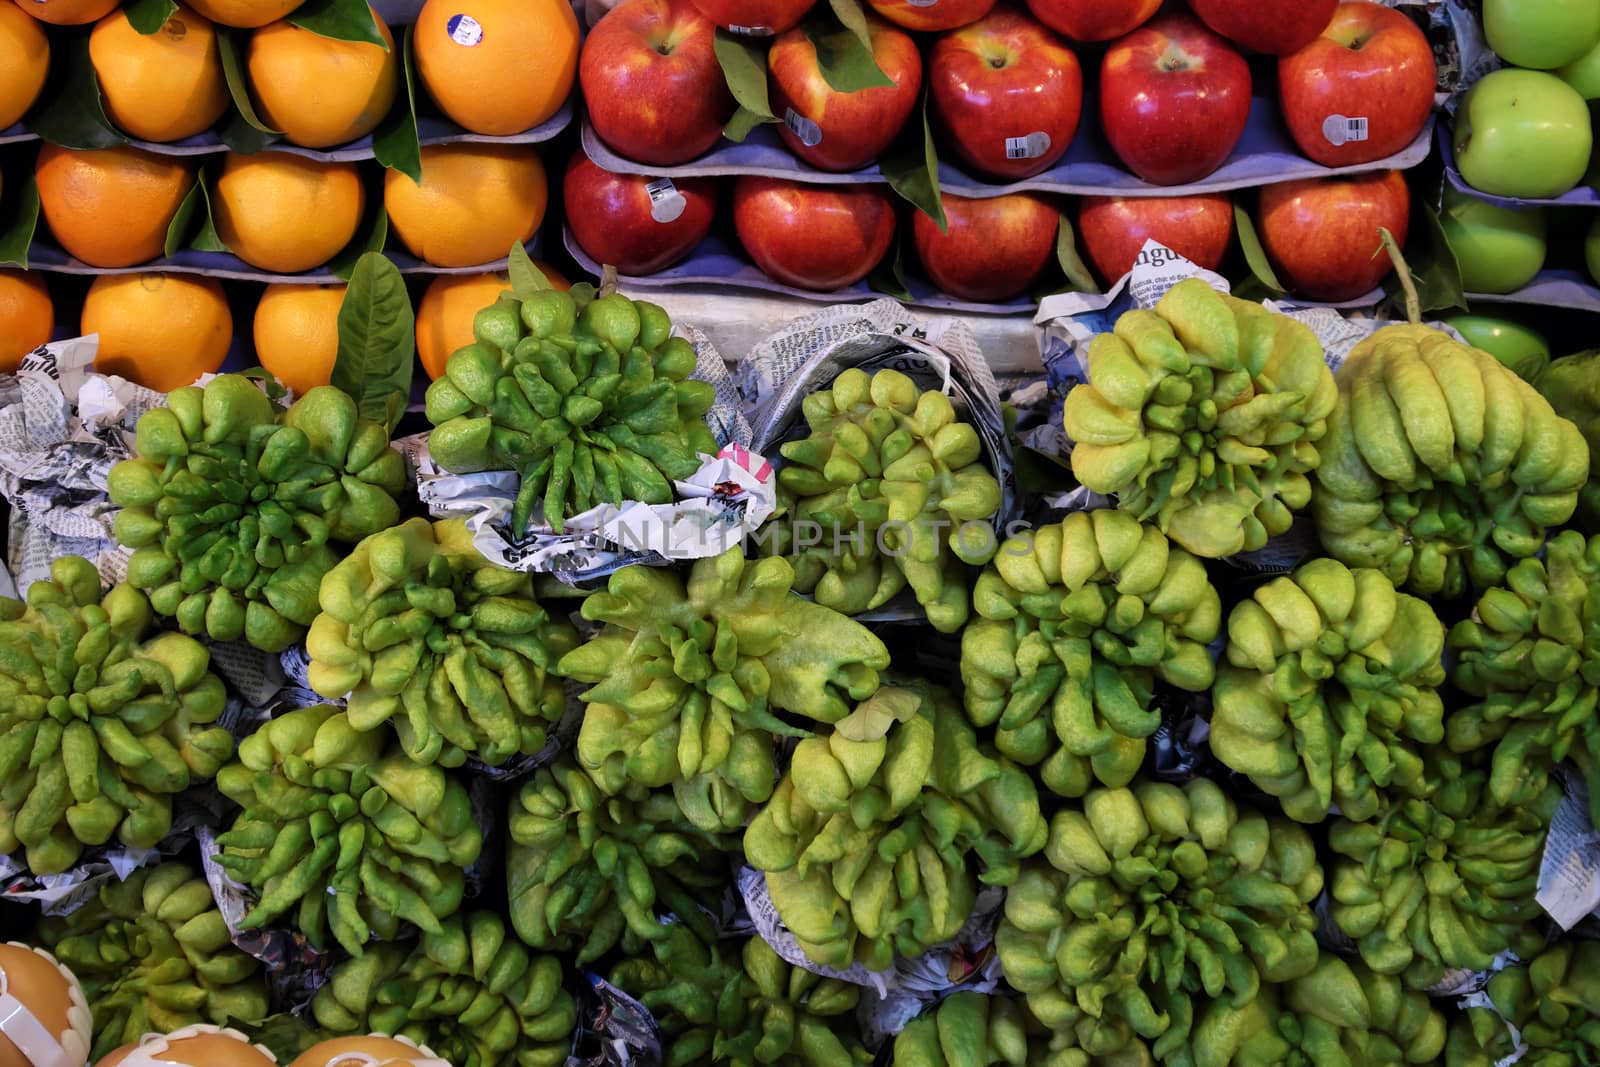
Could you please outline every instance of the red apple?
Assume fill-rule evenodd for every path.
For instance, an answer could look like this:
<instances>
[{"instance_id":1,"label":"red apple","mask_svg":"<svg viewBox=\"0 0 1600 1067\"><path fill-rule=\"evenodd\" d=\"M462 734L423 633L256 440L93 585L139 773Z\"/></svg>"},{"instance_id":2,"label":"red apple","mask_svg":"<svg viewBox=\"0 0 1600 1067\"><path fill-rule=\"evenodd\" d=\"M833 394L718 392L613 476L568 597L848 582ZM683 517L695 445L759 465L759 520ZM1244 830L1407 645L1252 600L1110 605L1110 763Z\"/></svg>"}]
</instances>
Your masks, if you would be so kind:
<instances>
[{"instance_id":1,"label":"red apple","mask_svg":"<svg viewBox=\"0 0 1600 1067\"><path fill-rule=\"evenodd\" d=\"M996 0L867 0L874 11L884 18L906 29L927 32L941 32L967 25L983 17L994 7Z\"/></svg>"},{"instance_id":2,"label":"red apple","mask_svg":"<svg viewBox=\"0 0 1600 1067\"><path fill-rule=\"evenodd\" d=\"M817 0L693 0L694 4L712 22L732 32L758 36L771 36L782 33L796 26L814 5Z\"/></svg>"},{"instance_id":3,"label":"red apple","mask_svg":"<svg viewBox=\"0 0 1600 1067\"><path fill-rule=\"evenodd\" d=\"M886 186L872 184L812 185L767 177L745 176L738 178L733 191L734 224L740 240L758 267L780 283L809 290L832 291L853 285L867 275L888 252L895 233L895 204Z\"/></svg>"},{"instance_id":4,"label":"red apple","mask_svg":"<svg viewBox=\"0 0 1600 1067\"><path fill-rule=\"evenodd\" d=\"M1339 0L1189 0L1190 7L1212 29L1244 48L1268 54L1283 55L1293 52L1314 40L1332 17Z\"/></svg>"},{"instance_id":5,"label":"red apple","mask_svg":"<svg viewBox=\"0 0 1600 1067\"><path fill-rule=\"evenodd\" d=\"M1303 180L1268 186L1261 191L1258 232L1280 280L1296 296L1333 303L1362 296L1380 284L1393 268L1389 257L1381 252L1380 228L1387 228L1403 246L1409 225L1410 197L1404 176L1399 170L1353 176Z\"/></svg>"},{"instance_id":6,"label":"red apple","mask_svg":"<svg viewBox=\"0 0 1600 1067\"><path fill-rule=\"evenodd\" d=\"M1060 218L1060 208L1047 196L1024 192L992 198L966 198L944 193L942 198L949 232L941 232L937 224L922 211L913 211L913 239L926 274L941 291L964 300L979 302L1003 302L1024 293L1038 278L1055 254Z\"/></svg>"},{"instance_id":7,"label":"red apple","mask_svg":"<svg viewBox=\"0 0 1600 1067\"><path fill-rule=\"evenodd\" d=\"M1163 185L1187 184L1205 178L1224 163L1244 132L1251 105L1251 76L1245 59L1225 40L1188 14L1172 13L1155 20L1112 45L1103 59L1100 80L1102 126L1113 150L1128 168L1148 183Z\"/></svg>"},{"instance_id":8,"label":"red apple","mask_svg":"<svg viewBox=\"0 0 1600 1067\"><path fill-rule=\"evenodd\" d=\"M1280 99L1289 130L1303 153L1316 162L1331 167L1356 166L1393 155L1413 143L1432 112L1437 73L1431 45L1418 25L1397 10L1366 0L1340 3L1332 19L1313 42L1279 61Z\"/></svg>"},{"instance_id":9,"label":"red apple","mask_svg":"<svg viewBox=\"0 0 1600 1067\"><path fill-rule=\"evenodd\" d=\"M1201 267L1214 270L1219 266L1231 242L1233 229L1233 208L1228 194L1169 197L1085 197L1081 204L1078 217L1079 234L1090 263L1109 285L1130 272L1146 241L1152 239L1180 254Z\"/></svg>"},{"instance_id":10,"label":"red apple","mask_svg":"<svg viewBox=\"0 0 1600 1067\"><path fill-rule=\"evenodd\" d=\"M661 179L605 171L580 151L573 155L566 170L563 187L564 215L575 239L586 254L598 263L614 265L621 274L639 276L656 273L684 258L709 233L716 207L718 183L712 178Z\"/></svg>"},{"instance_id":11,"label":"red apple","mask_svg":"<svg viewBox=\"0 0 1600 1067\"><path fill-rule=\"evenodd\" d=\"M581 89L594 130L611 149L632 160L650 165L673 166L694 159L715 145L736 106L713 48L715 26L688 0L626 0L599 20L589 33L580 56Z\"/></svg>"},{"instance_id":12,"label":"red apple","mask_svg":"<svg viewBox=\"0 0 1600 1067\"><path fill-rule=\"evenodd\" d=\"M1109 41L1133 31L1152 17L1161 6L1161 0L1027 0L1027 5L1034 15L1055 31L1077 42Z\"/></svg>"},{"instance_id":13,"label":"red apple","mask_svg":"<svg viewBox=\"0 0 1600 1067\"><path fill-rule=\"evenodd\" d=\"M922 58L911 36L873 17L868 20L874 60L895 85L844 93L833 89L823 76L814 45L803 30L793 29L780 36L771 46L768 56L772 112L784 120L779 134L795 156L819 169L839 172L854 171L874 162L896 137L918 102L922 83Z\"/></svg>"},{"instance_id":14,"label":"red apple","mask_svg":"<svg viewBox=\"0 0 1600 1067\"><path fill-rule=\"evenodd\" d=\"M1067 150L1077 130L1082 108L1082 70L1074 52L1041 24L1018 11L1003 7L970 26L945 34L935 42L929 60L930 104L943 143L975 172L1006 182L1035 176L1055 164Z\"/></svg>"}]
</instances>

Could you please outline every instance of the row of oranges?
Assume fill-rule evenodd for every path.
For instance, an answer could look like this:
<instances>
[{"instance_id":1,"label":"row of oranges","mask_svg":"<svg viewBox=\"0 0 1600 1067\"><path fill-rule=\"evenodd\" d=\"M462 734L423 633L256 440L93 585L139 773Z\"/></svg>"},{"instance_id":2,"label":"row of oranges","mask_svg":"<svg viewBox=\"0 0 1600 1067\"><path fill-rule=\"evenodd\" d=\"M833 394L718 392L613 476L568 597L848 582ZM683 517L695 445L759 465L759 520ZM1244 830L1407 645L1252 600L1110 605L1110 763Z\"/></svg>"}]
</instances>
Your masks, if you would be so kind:
<instances>
[{"instance_id":1,"label":"row of oranges","mask_svg":"<svg viewBox=\"0 0 1600 1067\"><path fill-rule=\"evenodd\" d=\"M37 20L68 25L95 23L88 42L107 117L124 132L145 141L168 142L194 136L214 126L231 105L214 23L251 30L246 55L251 102L259 118L294 144L317 149L347 143L371 133L395 105L400 79L400 62L392 33L374 10L373 19L387 46L327 38L284 21L304 0L188 0L155 34L139 34L117 0L0 0L0 131L19 121L39 96L50 64L49 40ZM420 83L451 121L476 134L509 136L539 125L557 112L571 91L577 67L579 26L568 0L480 0L466 26L450 0L428 0L417 18L413 42Z\"/></svg>"},{"instance_id":2,"label":"row of oranges","mask_svg":"<svg viewBox=\"0 0 1600 1067\"><path fill-rule=\"evenodd\" d=\"M547 173L534 145L457 143L423 148L421 184L395 170L383 170L383 203L391 230L414 256L436 267L463 268L501 260L513 243L529 241L543 221L548 201ZM321 161L280 149L247 154L227 153L207 189L217 236L235 255L257 269L274 274L297 274L325 264L353 240L365 215L367 194L362 168L377 165ZM43 144L33 167L42 214L56 242L70 255L89 266L113 270L143 264L162 255L169 226L198 177L195 157L166 156L127 146L98 150L73 150Z\"/></svg>"},{"instance_id":3,"label":"row of oranges","mask_svg":"<svg viewBox=\"0 0 1600 1067\"><path fill-rule=\"evenodd\" d=\"M100 336L96 368L163 392L188 383L221 365L233 341L234 324L227 294L215 279L185 274L140 273L96 276L83 301L78 333ZM346 286L282 284L266 286L253 314L253 342L258 363L298 394L328 382L337 350L337 321ZM472 318L511 286L505 274L439 275L424 289L416 306L416 344L421 363L429 378L439 377L451 352L473 341ZM36 271L0 270L0 372L13 372L27 353L50 337L56 324L53 302L43 275ZM569 283L548 265L537 264L554 286L566 289Z\"/></svg>"}]
</instances>

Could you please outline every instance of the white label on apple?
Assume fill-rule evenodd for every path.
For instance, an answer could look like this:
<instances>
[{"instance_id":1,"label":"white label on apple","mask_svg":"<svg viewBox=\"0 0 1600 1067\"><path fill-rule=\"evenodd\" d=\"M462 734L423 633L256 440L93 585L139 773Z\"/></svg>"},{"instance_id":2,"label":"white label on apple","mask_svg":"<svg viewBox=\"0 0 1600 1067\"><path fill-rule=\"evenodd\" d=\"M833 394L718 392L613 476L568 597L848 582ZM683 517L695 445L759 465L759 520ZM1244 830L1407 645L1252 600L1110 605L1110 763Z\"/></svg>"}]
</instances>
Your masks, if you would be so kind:
<instances>
[{"instance_id":1,"label":"white label on apple","mask_svg":"<svg viewBox=\"0 0 1600 1067\"><path fill-rule=\"evenodd\" d=\"M793 107L788 107L784 117L784 125L807 147L813 147L819 144L823 138L822 132L818 124L797 112Z\"/></svg>"},{"instance_id":2,"label":"white label on apple","mask_svg":"<svg viewBox=\"0 0 1600 1067\"><path fill-rule=\"evenodd\" d=\"M936 6L940 0L905 0L910 6L920 8L930 8Z\"/></svg>"},{"instance_id":3,"label":"white label on apple","mask_svg":"<svg viewBox=\"0 0 1600 1067\"><path fill-rule=\"evenodd\" d=\"M651 217L659 223L666 224L676 221L687 208L686 200L670 178L663 178L648 182L645 188L651 202Z\"/></svg>"},{"instance_id":4,"label":"white label on apple","mask_svg":"<svg viewBox=\"0 0 1600 1067\"><path fill-rule=\"evenodd\" d=\"M1008 137L1005 141L1005 154L1007 159L1033 159L1042 157L1048 152L1051 144L1051 137L1043 131L1035 131L1023 137Z\"/></svg>"},{"instance_id":5,"label":"white label on apple","mask_svg":"<svg viewBox=\"0 0 1600 1067\"><path fill-rule=\"evenodd\" d=\"M448 35L455 43L468 47L474 47L482 42L484 34L481 24L471 16L466 14L456 14L449 18L446 25Z\"/></svg>"},{"instance_id":6,"label":"white label on apple","mask_svg":"<svg viewBox=\"0 0 1600 1067\"><path fill-rule=\"evenodd\" d=\"M775 32L771 27L761 26L749 26L731 25L725 28L732 34L743 36L766 37L774 36Z\"/></svg>"},{"instance_id":7,"label":"white label on apple","mask_svg":"<svg viewBox=\"0 0 1600 1067\"><path fill-rule=\"evenodd\" d=\"M1349 117L1333 113L1326 118L1322 126L1323 137L1335 147L1350 143L1367 141L1369 136L1367 117Z\"/></svg>"}]
</instances>

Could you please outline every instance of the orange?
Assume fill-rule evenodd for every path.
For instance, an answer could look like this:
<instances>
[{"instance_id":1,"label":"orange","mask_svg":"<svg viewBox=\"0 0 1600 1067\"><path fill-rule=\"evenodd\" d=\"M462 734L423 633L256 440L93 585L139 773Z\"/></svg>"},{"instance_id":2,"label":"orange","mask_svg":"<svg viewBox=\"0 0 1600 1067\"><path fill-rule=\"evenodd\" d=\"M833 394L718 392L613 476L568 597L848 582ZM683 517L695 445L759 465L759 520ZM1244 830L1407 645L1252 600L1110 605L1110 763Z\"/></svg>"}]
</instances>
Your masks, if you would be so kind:
<instances>
[{"instance_id":1,"label":"orange","mask_svg":"<svg viewBox=\"0 0 1600 1067\"><path fill-rule=\"evenodd\" d=\"M120 0L16 0L17 6L35 18L56 25L83 25L97 21L118 7Z\"/></svg>"},{"instance_id":2,"label":"orange","mask_svg":"<svg viewBox=\"0 0 1600 1067\"><path fill-rule=\"evenodd\" d=\"M231 344L233 324L226 296L218 281L207 277L156 273L99 275L90 287L83 303L80 333L100 335L95 367L100 373L117 375L163 393L193 383L201 374L215 372L223 363Z\"/></svg>"},{"instance_id":3,"label":"orange","mask_svg":"<svg viewBox=\"0 0 1600 1067\"><path fill-rule=\"evenodd\" d=\"M26 354L49 339L54 327L53 304L42 273L17 270L0 270L0 372L14 372Z\"/></svg>"},{"instance_id":4,"label":"orange","mask_svg":"<svg viewBox=\"0 0 1600 1067\"><path fill-rule=\"evenodd\" d=\"M190 0L190 6L205 17L214 22L233 27L255 29L288 16L303 4L306 0Z\"/></svg>"},{"instance_id":5,"label":"orange","mask_svg":"<svg viewBox=\"0 0 1600 1067\"><path fill-rule=\"evenodd\" d=\"M330 39L280 20L253 33L248 52L248 75L260 118L294 144L318 149L351 142L371 132L388 113L397 96L398 58L390 31L375 11L372 16L389 47L387 51L374 44Z\"/></svg>"},{"instance_id":6,"label":"orange","mask_svg":"<svg viewBox=\"0 0 1600 1067\"><path fill-rule=\"evenodd\" d=\"M167 228L195 180L193 164L181 158L164 156L126 146L100 150L78 151L47 144L39 150L35 172L42 212L55 238L65 251L88 265L111 269L136 265L162 256Z\"/></svg>"},{"instance_id":7,"label":"orange","mask_svg":"<svg viewBox=\"0 0 1600 1067\"><path fill-rule=\"evenodd\" d=\"M282 151L264 151L249 155L229 152L211 192L213 217L218 237L241 259L262 270L284 274L301 272L326 263L350 242L360 224L366 196L354 163L325 162Z\"/></svg>"},{"instance_id":8,"label":"orange","mask_svg":"<svg viewBox=\"0 0 1600 1067\"><path fill-rule=\"evenodd\" d=\"M0 2L0 131L7 129L21 119L39 96L49 68L50 53L48 38L39 23L16 6Z\"/></svg>"},{"instance_id":9,"label":"orange","mask_svg":"<svg viewBox=\"0 0 1600 1067\"><path fill-rule=\"evenodd\" d=\"M303 395L313 387L329 383L338 348L338 317L346 289L345 285L319 285L273 284L265 289L255 312L253 328L254 342L258 363L297 395Z\"/></svg>"},{"instance_id":10,"label":"orange","mask_svg":"<svg viewBox=\"0 0 1600 1067\"><path fill-rule=\"evenodd\" d=\"M417 351L423 367L432 380L442 375L449 356L458 349L473 342L473 319L478 311L495 303L503 292L510 290L511 284L506 273L487 273L474 275L439 275L426 289L417 310L415 331ZM564 291L571 287L566 279L546 264L535 260L535 265L543 272L554 288Z\"/></svg>"},{"instance_id":11,"label":"orange","mask_svg":"<svg viewBox=\"0 0 1600 1067\"><path fill-rule=\"evenodd\" d=\"M226 84L212 22L180 5L161 30L147 36L132 27L124 10L115 11L97 23L90 37L89 49L107 116L121 129L136 138L158 142L175 141L201 133L219 120L232 102Z\"/></svg>"},{"instance_id":12,"label":"orange","mask_svg":"<svg viewBox=\"0 0 1600 1067\"><path fill-rule=\"evenodd\" d=\"M443 112L460 126L479 134L505 136L531 129L555 115L569 94L575 80L579 47L579 24L569 0L428 0L419 14L414 33L415 54L422 83Z\"/></svg>"},{"instance_id":13,"label":"orange","mask_svg":"<svg viewBox=\"0 0 1600 1067\"><path fill-rule=\"evenodd\" d=\"M385 173L385 203L391 226L412 253L432 265L454 268L478 265L506 258L513 243L527 240L537 231L546 211L548 191L545 168L532 146L461 143L421 148L422 181L419 185L395 169Z\"/></svg>"}]
</instances>

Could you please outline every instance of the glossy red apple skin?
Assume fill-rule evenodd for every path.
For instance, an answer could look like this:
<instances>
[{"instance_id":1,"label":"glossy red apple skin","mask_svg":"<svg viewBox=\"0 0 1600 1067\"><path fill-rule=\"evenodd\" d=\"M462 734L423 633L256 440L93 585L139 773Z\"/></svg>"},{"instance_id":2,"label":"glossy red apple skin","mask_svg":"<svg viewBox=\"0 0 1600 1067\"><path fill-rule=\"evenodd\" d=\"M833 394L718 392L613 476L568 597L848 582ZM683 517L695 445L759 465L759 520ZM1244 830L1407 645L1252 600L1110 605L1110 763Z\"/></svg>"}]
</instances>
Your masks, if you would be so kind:
<instances>
[{"instance_id":1,"label":"glossy red apple skin","mask_svg":"<svg viewBox=\"0 0 1600 1067\"><path fill-rule=\"evenodd\" d=\"M1314 161L1328 167L1357 166L1399 153L1416 139L1433 109L1437 70L1431 46L1422 30L1412 20L1395 9L1367 0L1352 0L1340 4L1328 25L1312 43L1279 61L1280 100L1286 123L1299 148ZM1343 126L1336 116L1367 119L1367 139L1339 143Z\"/></svg>"},{"instance_id":2,"label":"glossy red apple skin","mask_svg":"<svg viewBox=\"0 0 1600 1067\"><path fill-rule=\"evenodd\" d=\"M1042 274L1055 254L1060 221L1060 207L1048 196L1023 192L991 198L964 198L945 193L942 198L949 232L941 232L937 224L922 211L913 211L913 240L927 277L940 291L963 300L987 303L1001 303L1023 294Z\"/></svg>"},{"instance_id":3,"label":"glossy red apple skin","mask_svg":"<svg viewBox=\"0 0 1600 1067\"><path fill-rule=\"evenodd\" d=\"M868 0L871 7L879 16L905 29L923 32L941 32L967 25L983 17L993 9L998 0L936 0L913 3L908 0Z\"/></svg>"},{"instance_id":4,"label":"glossy red apple skin","mask_svg":"<svg viewBox=\"0 0 1600 1067\"><path fill-rule=\"evenodd\" d=\"M696 7L713 23L724 28L737 27L741 30L754 31L756 35L769 36L782 33L796 26L815 4L818 0L693 0Z\"/></svg>"},{"instance_id":5,"label":"glossy red apple skin","mask_svg":"<svg viewBox=\"0 0 1600 1067\"><path fill-rule=\"evenodd\" d=\"M986 178L1015 182L1049 170L1066 152L1078 128L1082 110L1083 74L1076 53L1042 24L1015 9L1001 7L973 24L937 38L929 55L929 96L933 119L942 143L969 169ZM1036 157L1008 158L1008 139L1029 137L1038 132L1048 137L1048 148Z\"/></svg>"},{"instance_id":6,"label":"glossy red apple skin","mask_svg":"<svg viewBox=\"0 0 1600 1067\"><path fill-rule=\"evenodd\" d=\"M1314 40L1331 19L1340 0L1188 0L1190 8L1212 29L1246 50L1274 55L1284 55L1294 52Z\"/></svg>"},{"instance_id":7,"label":"glossy red apple skin","mask_svg":"<svg viewBox=\"0 0 1600 1067\"><path fill-rule=\"evenodd\" d=\"M812 185L772 178L745 175L737 180L732 194L734 223L738 237L756 265L776 281L801 289L830 292L858 283L882 260L892 244L896 225L894 199L886 186L862 184L844 185Z\"/></svg>"},{"instance_id":8,"label":"glossy red apple skin","mask_svg":"<svg viewBox=\"0 0 1600 1067\"><path fill-rule=\"evenodd\" d=\"M680 213L670 218L670 211L652 213L655 206L647 188L655 179L639 175L614 173L602 169L579 150L570 161L563 181L563 199L566 221L581 248L596 263L613 265L623 275L642 276L657 273L686 257L710 231L717 205L717 180L709 178L679 178L671 180L682 200Z\"/></svg>"},{"instance_id":9,"label":"glossy red apple skin","mask_svg":"<svg viewBox=\"0 0 1600 1067\"><path fill-rule=\"evenodd\" d=\"M1204 268L1215 270L1226 254L1233 236L1233 207L1227 193L1171 197L1086 197L1081 202L1078 217L1078 237L1091 264L1107 285L1115 283L1131 270L1147 240L1154 240Z\"/></svg>"},{"instance_id":10,"label":"glossy red apple skin","mask_svg":"<svg viewBox=\"0 0 1600 1067\"><path fill-rule=\"evenodd\" d=\"M1103 60L1100 79L1101 123L1109 143L1123 164L1146 182L1161 185L1187 184L1207 177L1225 162L1245 130L1251 105L1251 79L1248 64L1233 46L1187 13L1164 14L1110 46Z\"/></svg>"},{"instance_id":11,"label":"glossy red apple skin","mask_svg":"<svg viewBox=\"0 0 1600 1067\"><path fill-rule=\"evenodd\" d=\"M1268 186L1262 189L1257 230L1280 281L1295 295L1318 301L1339 302L1361 297L1379 285L1393 268L1388 255L1376 254L1381 247L1380 228L1387 228L1403 247L1409 227L1410 194L1404 177L1400 170L1370 174L1298 181Z\"/></svg>"},{"instance_id":12,"label":"glossy red apple skin","mask_svg":"<svg viewBox=\"0 0 1600 1067\"><path fill-rule=\"evenodd\" d=\"M1160 7L1162 0L1027 0L1027 6L1034 16L1058 33L1076 42L1096 42L1113 40L1131 32L1152 18Z\"/></svg>"},{"instance_id":13,"label":"glossy red apple skin","mask_svg":"<svg viewBox=\"0 0 1600 1067\"><path fill-rule=\"evenodd\" d=\"M792 30L775 39L768 53L770 101L774 114L785 120L790 110L814 124L821 140L808 145L787 120L779 129L780 136L797 158L819 169L837 172L855 171L875 161L894 140L917 105L922 85L923 70L920 52L912 36L876 18L868 18L875 62L895 84L852 92L837 92L827 83L819 67L815 48L802 29Z\"/></svg>"},{"instance_id":14,"label":"glossy red apple skin","mask_svg":"<svg viewBox=\"0 0 1600 1067\"><path fill-rule=\"evenodd\" d=\"M590 31L580 56L580 82L589 117L596 132L611 149L630 160L654 166L675 166L700 156L716 144L735 104L713 49L716 27L688 0L627 0L606 14Z\"/></svg>"}]
</instances>

